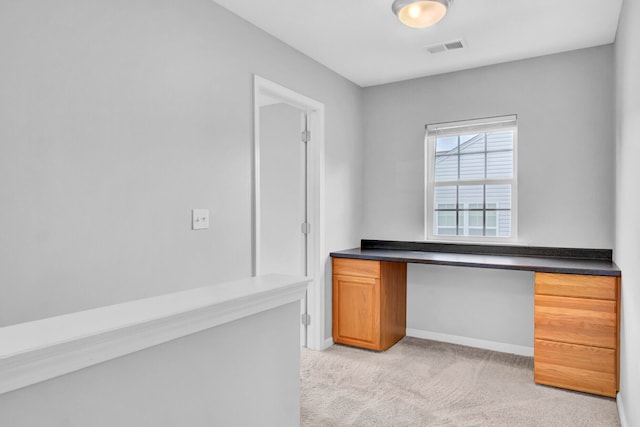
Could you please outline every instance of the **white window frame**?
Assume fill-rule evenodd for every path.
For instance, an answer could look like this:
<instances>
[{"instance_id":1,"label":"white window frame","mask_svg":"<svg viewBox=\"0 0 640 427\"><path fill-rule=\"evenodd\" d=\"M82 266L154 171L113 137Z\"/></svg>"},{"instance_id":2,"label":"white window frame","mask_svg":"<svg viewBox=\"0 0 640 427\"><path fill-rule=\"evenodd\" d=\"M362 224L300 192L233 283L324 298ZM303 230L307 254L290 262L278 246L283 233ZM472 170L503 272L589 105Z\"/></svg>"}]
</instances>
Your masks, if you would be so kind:
<instances>
[{"instance_id":1,"label":"white window frame","mask_svg":"<svg viewBox=\"0 0 640 427\"><path fill-rule=\"evenodd\" d=\"M432 241L466 242L475 243L512 243L517 242L518 230L518 206L517 163L518 131L516 114L503 116L434 124L426 125L425 146L425 240ZM435 178L436 139L440 136L450 136L466 134L477 132L487 132L510 129L514 131L513 148L513 176L509 179L494 179L490 178L482 179L441 181L437 184L464 186L476 185L511 184L511 237L479 236L436 235L434 229L435 214L434 195L436 185Z\"/></svg>"}]
</instances>

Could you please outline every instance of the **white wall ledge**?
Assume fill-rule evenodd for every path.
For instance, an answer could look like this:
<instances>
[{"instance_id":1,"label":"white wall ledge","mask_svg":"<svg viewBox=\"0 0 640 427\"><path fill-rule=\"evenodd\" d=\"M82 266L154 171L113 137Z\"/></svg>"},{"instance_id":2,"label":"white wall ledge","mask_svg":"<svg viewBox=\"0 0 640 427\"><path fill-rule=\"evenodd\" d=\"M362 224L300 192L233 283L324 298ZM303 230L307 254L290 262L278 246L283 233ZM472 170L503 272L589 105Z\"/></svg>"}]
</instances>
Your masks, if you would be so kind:
<instances>
[{"instance_id":1,"label":"white wall ledge","mask_svg":"<svg viewBox=\"0 0 640 427\"><path fill-rule=\"evenodd\" d=\"M300 300L307 291L308 278L280 275L266 275L118 304L0 328L0 394L24 387L198 332L270 309Z\"/></svg>"}]
</instances>

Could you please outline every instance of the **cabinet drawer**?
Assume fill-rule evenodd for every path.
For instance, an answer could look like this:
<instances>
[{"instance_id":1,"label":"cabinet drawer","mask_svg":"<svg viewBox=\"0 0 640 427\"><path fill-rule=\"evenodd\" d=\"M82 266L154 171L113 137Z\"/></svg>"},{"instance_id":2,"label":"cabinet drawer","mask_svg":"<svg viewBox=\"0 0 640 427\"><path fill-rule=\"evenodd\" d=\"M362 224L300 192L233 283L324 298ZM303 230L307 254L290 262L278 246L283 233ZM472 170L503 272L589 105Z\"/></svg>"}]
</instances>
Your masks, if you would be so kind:
<instances>
[{"instance_id":1,"label":"cabinet drawer","mask_svg":"<svg viewBox=\"0 0 640 427\"><path fill-rule=\"evenodd\" d=\"M617 345L617 307L615 301L573 298L542 295L535 295L534 319L535 323L534 338L615 349Z\"/></svg>"},{"instance_id":2,"label":"cabinet drawer","mask_svg":"<svg viewBox=\"0 0 640 427\"><path fill-rule=\"evenodd\" d=\"M534 344L535 349L534 374L534 379L536 383L565 388L608 396L615 397L617 389L617 368L616 364L617 356L615 350L535 339Z\"/></svg>"},{"instance_id":3,"label":"cabinet drawer","mask_svg":"<svg viewBox=\"0 0 640 427\"><path fill-rule=\"evenodd\" d=\"M535 273L535 293L539 294L585 298L613 300L617 300L617 290L618 278L609 276L580 275L568 274L542 273Z\"/></svg>"},{"instance_id":4,"label":"cabinet drawer","mask_svg":"<svg viewBox=\"0 0 640 427\"><path fill-rule=\"evenodd\" d=\"M380 278L380 261L355 259L337 258L333 258L333 274L335 275Z\"/></svg>"}]
</instances>

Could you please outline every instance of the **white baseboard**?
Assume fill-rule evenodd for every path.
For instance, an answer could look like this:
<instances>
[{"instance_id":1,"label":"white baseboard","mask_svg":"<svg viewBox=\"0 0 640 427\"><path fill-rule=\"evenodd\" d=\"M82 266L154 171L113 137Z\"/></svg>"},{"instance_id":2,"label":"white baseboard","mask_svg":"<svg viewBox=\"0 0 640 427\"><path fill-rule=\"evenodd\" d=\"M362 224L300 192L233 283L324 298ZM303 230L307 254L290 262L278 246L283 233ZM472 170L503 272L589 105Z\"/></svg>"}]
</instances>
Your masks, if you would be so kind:
<instances>
[{"instance_id":1,"label":"white baseboard","mask_svg":"<svg viewBox=\"0 0 640 427\"><path fill-rule=\"evenodd\" d=\"M321 340L320 339L319 345L313 345L312 341L307 343L306 348L316 351L323 351L330 347L334 344L332 337Z\"/></svg>"},{"instance_id":2,"label":"white baseboard","mask_svg":"<svg viewBox=\"0 0 640 427\"><path fill-rule=\"evenodd\" d=\"M623 398L622 400L621 395L620 391L617 395L616 400L619 417L620 421L621 427L629 427L630 425L627 421L626 415L623 404Z\"/></svg>"},{"instance_id":3,"label":"white baseboard","mask_svg":"<svg viewBox=\"0 0 640 427\"><path fill-rule=\"evenodd\" d=\"M329 338L328 338L324 341L323 346L321 350L324 350L330 347L334 344L332 337L331 337Z\"/></svg>"},{"instance_id":4,"label":"white baseboard","mask_svg":"<svg viewBox=\"0 0 640 427\"><path fill-rule=\"evenodd\" d=\"M533 355L533 347L529 347L472 338L433 332L407 328L406 331L407 336L444 342L463 345L471 347L480 348L500 352L532 357Z\"/></svg>"}]
</instances>

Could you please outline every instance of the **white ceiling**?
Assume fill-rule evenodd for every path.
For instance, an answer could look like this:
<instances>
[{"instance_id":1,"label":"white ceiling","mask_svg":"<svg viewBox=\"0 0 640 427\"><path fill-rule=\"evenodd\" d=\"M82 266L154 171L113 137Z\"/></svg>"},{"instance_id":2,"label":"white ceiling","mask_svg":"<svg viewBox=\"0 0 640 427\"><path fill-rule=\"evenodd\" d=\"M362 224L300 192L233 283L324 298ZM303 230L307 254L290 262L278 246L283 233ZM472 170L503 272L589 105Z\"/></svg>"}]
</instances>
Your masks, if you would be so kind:
<instances>
[{"instance_id":1,"label":"white ceiling","mask_svg":"<svg viewBox=\"0 0 640 427\"><path fill-rule=\"evenodd\" d=\"M444 19L433 27L422 29L413 29L401 25L391 10L392 0L213 0L217 3L360 86L369 86L560 52L612 43L615 37L622 0L455 0ZM430 54L425 47L438 43L453 41L461 38L466 45L463 49Z\"/></svg>"}]
</instances>

